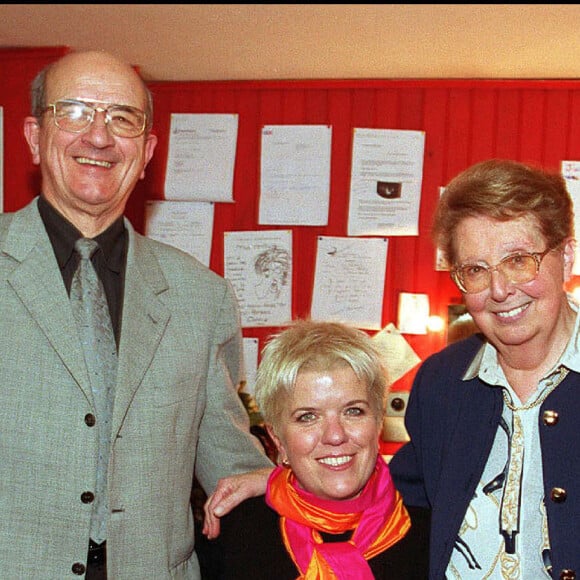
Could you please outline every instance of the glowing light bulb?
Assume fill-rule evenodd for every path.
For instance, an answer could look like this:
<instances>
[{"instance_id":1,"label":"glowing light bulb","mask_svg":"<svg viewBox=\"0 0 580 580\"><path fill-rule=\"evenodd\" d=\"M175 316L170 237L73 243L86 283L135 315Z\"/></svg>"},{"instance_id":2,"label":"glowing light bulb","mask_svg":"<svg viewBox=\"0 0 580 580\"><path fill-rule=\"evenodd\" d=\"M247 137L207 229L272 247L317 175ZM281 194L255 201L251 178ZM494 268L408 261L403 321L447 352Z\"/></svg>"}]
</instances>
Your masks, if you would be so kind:
<instances>
[{"instance_id":1,"label":"glowing light bulb","mask_svg":"<svg viewBox=\"0 0 580 580\"><path fill-rule=\"evenodd\" d=\"M427 329L432 332L441 332L444 328L444 322L441 316L433 315L428 317L427 324Z\"/></svg>"}]
</instances>

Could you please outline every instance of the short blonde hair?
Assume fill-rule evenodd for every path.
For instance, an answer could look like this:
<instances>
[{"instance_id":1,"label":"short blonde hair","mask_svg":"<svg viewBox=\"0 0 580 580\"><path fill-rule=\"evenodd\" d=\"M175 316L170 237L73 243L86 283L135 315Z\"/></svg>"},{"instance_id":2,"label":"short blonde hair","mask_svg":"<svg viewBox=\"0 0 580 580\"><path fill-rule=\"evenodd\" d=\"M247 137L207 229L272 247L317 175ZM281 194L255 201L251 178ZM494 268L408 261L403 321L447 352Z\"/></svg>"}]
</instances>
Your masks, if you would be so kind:
<instances>
[{"instance_id":1,"label":"short blonde hair","mask_svg":"<svg viewBox=\"0 0 580 580\"><path fill-rule=\"evenodd\" d=\"M387 378L380 354L369 336L366 332L341 323L306 320L296 320L291 326L271 337L262 351L262 357L257 373L255 388L255 397L264 418L275 430L283 411L287 396L293 390L299 373L303 370L329 370L342 365L349 365L359 380L366 385L371 409L376 415L378 423L382 422Z\"/></svg>"}]
</instances>

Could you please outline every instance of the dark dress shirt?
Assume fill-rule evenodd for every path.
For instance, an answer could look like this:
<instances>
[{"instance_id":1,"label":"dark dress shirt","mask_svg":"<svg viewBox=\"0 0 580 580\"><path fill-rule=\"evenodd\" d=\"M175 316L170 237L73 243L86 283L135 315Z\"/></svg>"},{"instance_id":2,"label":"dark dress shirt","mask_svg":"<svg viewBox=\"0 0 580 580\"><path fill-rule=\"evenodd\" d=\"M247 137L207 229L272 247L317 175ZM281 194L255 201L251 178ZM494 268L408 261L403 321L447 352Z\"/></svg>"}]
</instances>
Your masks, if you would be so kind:
<instances>
[{"instance_id":1,"label":"dark dress shirt","mask_svg":"<svg viewBox=\"0 0 580 580\"><path fill-rule=\"evenodd\" d=\"M127 234L122 216L106 230L94 238L101 248L90 258L97 273L104 286L116 339L118 346L121 327L124 280L128 240ZM73 277L78 265L79 258L74 248L75 241L82 236L81 232L61 214L41 195L38 204L40 214L56 256L67 292L70 292Z\"/></svg>"}]
</instances>

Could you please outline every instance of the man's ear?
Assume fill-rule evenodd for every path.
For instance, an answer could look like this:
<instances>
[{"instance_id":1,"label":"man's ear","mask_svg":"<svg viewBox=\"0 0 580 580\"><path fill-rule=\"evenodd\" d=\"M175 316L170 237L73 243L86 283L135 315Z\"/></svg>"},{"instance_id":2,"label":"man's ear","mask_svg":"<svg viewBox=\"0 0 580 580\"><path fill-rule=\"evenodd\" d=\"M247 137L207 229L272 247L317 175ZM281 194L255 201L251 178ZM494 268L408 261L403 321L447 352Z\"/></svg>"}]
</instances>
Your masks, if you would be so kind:
<instances>
[{"instance_id":1,"label":"man's ear","mask_svg":"<svg viewBox=\"0 0 580 580\"><path fill-rule=\"evenodd\" d=\"M24 135L30 149L32 156L32 160L35 165L40 165L40 149L39 145L40 135L40 127L38 119L35 117L30 116L25 118L24 123Z\"/></svg>"},{"instance_id":2,"label":"man's ear","mask_svg":"<svg viewBox=\"0 0 580 580\"><path fill-rule=\"evenodd\" d=\"M140 179L144 179L145 175L145 169L152 157L156 146L158 141L157 136L151 132L146 138L145 143L145 156L143 170L140 176Z\"/></svg>"}]
</instances>

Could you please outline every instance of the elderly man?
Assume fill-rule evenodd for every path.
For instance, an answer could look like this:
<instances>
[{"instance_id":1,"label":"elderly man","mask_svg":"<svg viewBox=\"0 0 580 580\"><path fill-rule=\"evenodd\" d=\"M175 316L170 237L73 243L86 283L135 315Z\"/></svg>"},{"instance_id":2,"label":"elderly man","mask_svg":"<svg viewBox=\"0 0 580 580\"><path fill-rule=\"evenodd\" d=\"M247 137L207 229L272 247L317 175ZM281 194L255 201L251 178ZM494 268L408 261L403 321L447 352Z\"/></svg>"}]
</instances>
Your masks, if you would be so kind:
<instances>
[{"instance_id":1,"label":"elderly man","mask_svg":"<svg viewBox=\"0 0 580 580\"><path fill-rule=\"evenodd\" d=\"M132 67L103 52L71 53L42 71L32 83L32 116L25 119L24 130L34 163L40 166L43 187L39 196L19 212L0 216L0 398L0 577L5 578L113 578L200 579L194 547L194 522L189 504L193 473L210 494L222 477L273 467L249 432L248 418L237 394L241 341L238 312L230 284L186 254L137 234L123 215L127 201L153 154L157 138L151 133L152 107L149 91ZM225 512L242 499L261 492L264 477L241 475L217 504Z\"/></svg>"}]
</instances>

